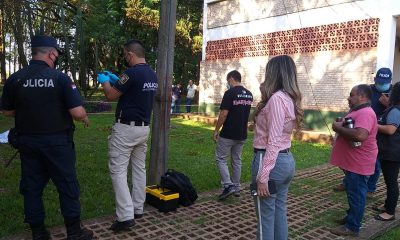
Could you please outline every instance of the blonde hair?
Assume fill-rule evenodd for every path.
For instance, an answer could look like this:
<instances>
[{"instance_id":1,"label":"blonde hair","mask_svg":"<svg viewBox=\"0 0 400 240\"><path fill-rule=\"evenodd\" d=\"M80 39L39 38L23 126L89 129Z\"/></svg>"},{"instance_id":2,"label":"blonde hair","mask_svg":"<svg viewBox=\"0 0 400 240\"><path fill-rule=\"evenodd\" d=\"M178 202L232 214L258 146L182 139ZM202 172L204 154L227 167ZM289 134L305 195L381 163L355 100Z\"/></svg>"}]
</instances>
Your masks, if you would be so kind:
<instances>
[{"instance_id":1,"label":"blonde hair","mask_svg":"<svg viewBox=\"0 0 400 240\"><path fill-rule=\"evenodd\" d=\"M286 55L281 55L273 58L269 60L266 66L266 69L264 82L261 83L260 88L262 99L258 104L253 114L253 120L265 106L273 94L278 91L281 90L285 92L292 98L294 105L295 109L296 121L296 132L300 131L302 127L303 117L303 110L301 105L302 97L298 86L296 65L291 57Z\"/></svg>"}]
</instances>

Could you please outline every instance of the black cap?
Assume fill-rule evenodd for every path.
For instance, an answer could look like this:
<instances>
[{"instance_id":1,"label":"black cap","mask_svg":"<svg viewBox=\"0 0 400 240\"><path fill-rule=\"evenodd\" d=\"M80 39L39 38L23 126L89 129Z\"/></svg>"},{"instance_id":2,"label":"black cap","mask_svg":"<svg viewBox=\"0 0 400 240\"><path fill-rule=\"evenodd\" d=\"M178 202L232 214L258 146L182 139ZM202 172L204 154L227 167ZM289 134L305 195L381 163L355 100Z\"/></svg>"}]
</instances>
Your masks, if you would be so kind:
<instances>
[{"instance_id":1,"label":"black cap","mask_svg":"<svg viewBox=\"0 0 400 240\"><path fill-rule=\"evenodd\" d=\"M31 48L40 47L52 47L56 49L57 50L59 54L63 54L55 38L49 36L41 35L39 36L33 36L31 39Z\"/></svg>"},{"instance_id":2,"label":"black cap","mask_svg":"<svg viewBox=\"0 0 400 240\"><path fill-rule=\"evenodd\" d=\"M375 82L379 84L386 84L391 83L392 77L392 71L388 68L381 68L376 72Z\"/></svg>"}]
</instances>

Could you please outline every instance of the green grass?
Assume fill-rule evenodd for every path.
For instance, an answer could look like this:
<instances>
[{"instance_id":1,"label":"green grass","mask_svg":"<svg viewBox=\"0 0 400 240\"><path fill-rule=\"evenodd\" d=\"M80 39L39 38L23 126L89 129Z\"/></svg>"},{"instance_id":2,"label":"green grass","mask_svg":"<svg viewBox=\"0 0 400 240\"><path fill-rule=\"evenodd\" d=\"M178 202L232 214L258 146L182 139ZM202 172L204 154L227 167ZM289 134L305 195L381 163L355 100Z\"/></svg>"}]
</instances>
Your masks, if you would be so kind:
<instances>
[{"instance_id":1,"label":"green grass","mask_svg":"<svg viewBox=\"0 0 400 240\"><path fill-rule=\"evenodd\" d=\"M389 240L400 239L400 227L398 226L390 230L383 235L375 239L378 240Z\"/></svg>"}]
</instances>

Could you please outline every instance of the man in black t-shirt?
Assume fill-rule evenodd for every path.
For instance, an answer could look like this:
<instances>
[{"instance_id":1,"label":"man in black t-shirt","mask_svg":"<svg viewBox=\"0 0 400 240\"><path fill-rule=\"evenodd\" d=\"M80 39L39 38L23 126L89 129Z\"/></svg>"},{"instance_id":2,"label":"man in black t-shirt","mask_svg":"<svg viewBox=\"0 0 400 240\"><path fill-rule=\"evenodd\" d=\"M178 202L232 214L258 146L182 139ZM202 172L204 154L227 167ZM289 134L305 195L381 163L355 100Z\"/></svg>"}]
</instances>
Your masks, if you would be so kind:
<instances>
[{"instance_id":1,"label":"man in black t-shirt","mask_svg":"<svg viewBox=\"0 0 400 240\"><path fill-rule=\"evenodd\" d=\"M146 62L145 57L145 50L142 43L137 40L130 40L124 46L124 57L128 69L119 76L119 80L112 85L110 83L112 79L106 77L111 75L98 74L98 80L103 86L104 93L108 100L118 100L117 108L115 113L116 121L112 128L112 132L109 138L109 168L115 194L116 214L117 218L115 222L111 225L110 229L117 232L128 230L135 224L135 219L143 217L143 210L145 199L146 173L145 163L148 137L150 130L149 126L153 105L154 97L158 87L157 78L156 74ZM128 167L131 163L132 172L131 176L132 180L132 190L131 192L127 181L128 175Z\"/></svg>"},{"instance_id":2,"label":"man in black t-shirt","mask_svg":"<svg viewBox=\"0 0 400 240\"><path fill-rule=\"evenodd\" d=\"M233 194L240 197L241 158L241 155L244 143L247 138L247 125L251 106L253 99L252 93L241 85L241 74L235 70L227 73L227 84L229 89L224 94L220 107L220 111L213 138L217 145L215 153L217 163L221 177L221 183L223 186L223 192L219 195L219 199L222 200ZM231 154L232 177L230 176L227 161L229 154ZM222 125L221 133L219 131Z\"/></svg>"}]
</instances>

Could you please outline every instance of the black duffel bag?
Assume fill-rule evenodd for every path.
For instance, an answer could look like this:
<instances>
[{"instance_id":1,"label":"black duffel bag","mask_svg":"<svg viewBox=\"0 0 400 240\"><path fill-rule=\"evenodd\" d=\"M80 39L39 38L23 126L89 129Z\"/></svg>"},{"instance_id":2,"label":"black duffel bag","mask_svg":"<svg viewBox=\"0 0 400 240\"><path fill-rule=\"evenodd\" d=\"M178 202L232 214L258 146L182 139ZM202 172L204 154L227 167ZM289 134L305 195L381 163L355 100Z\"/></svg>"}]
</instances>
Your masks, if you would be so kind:
<instances>
[{"instance_id":1,"label":"black duffel bag","mask_svg":"<svg viewBox=\"0 0 400 240\"><path fill-rule=\"evenodd\" d=\"M180 172L170 169L168 169L166 173L161 177L161 181L160 184L162 188L166 188L168 189L179 193L179 204L185 206L189 206L193 204L196 200L198 197L197 193L195 189L192 185L189 178L187 176Z\"/></svg>"}]
</instances>

